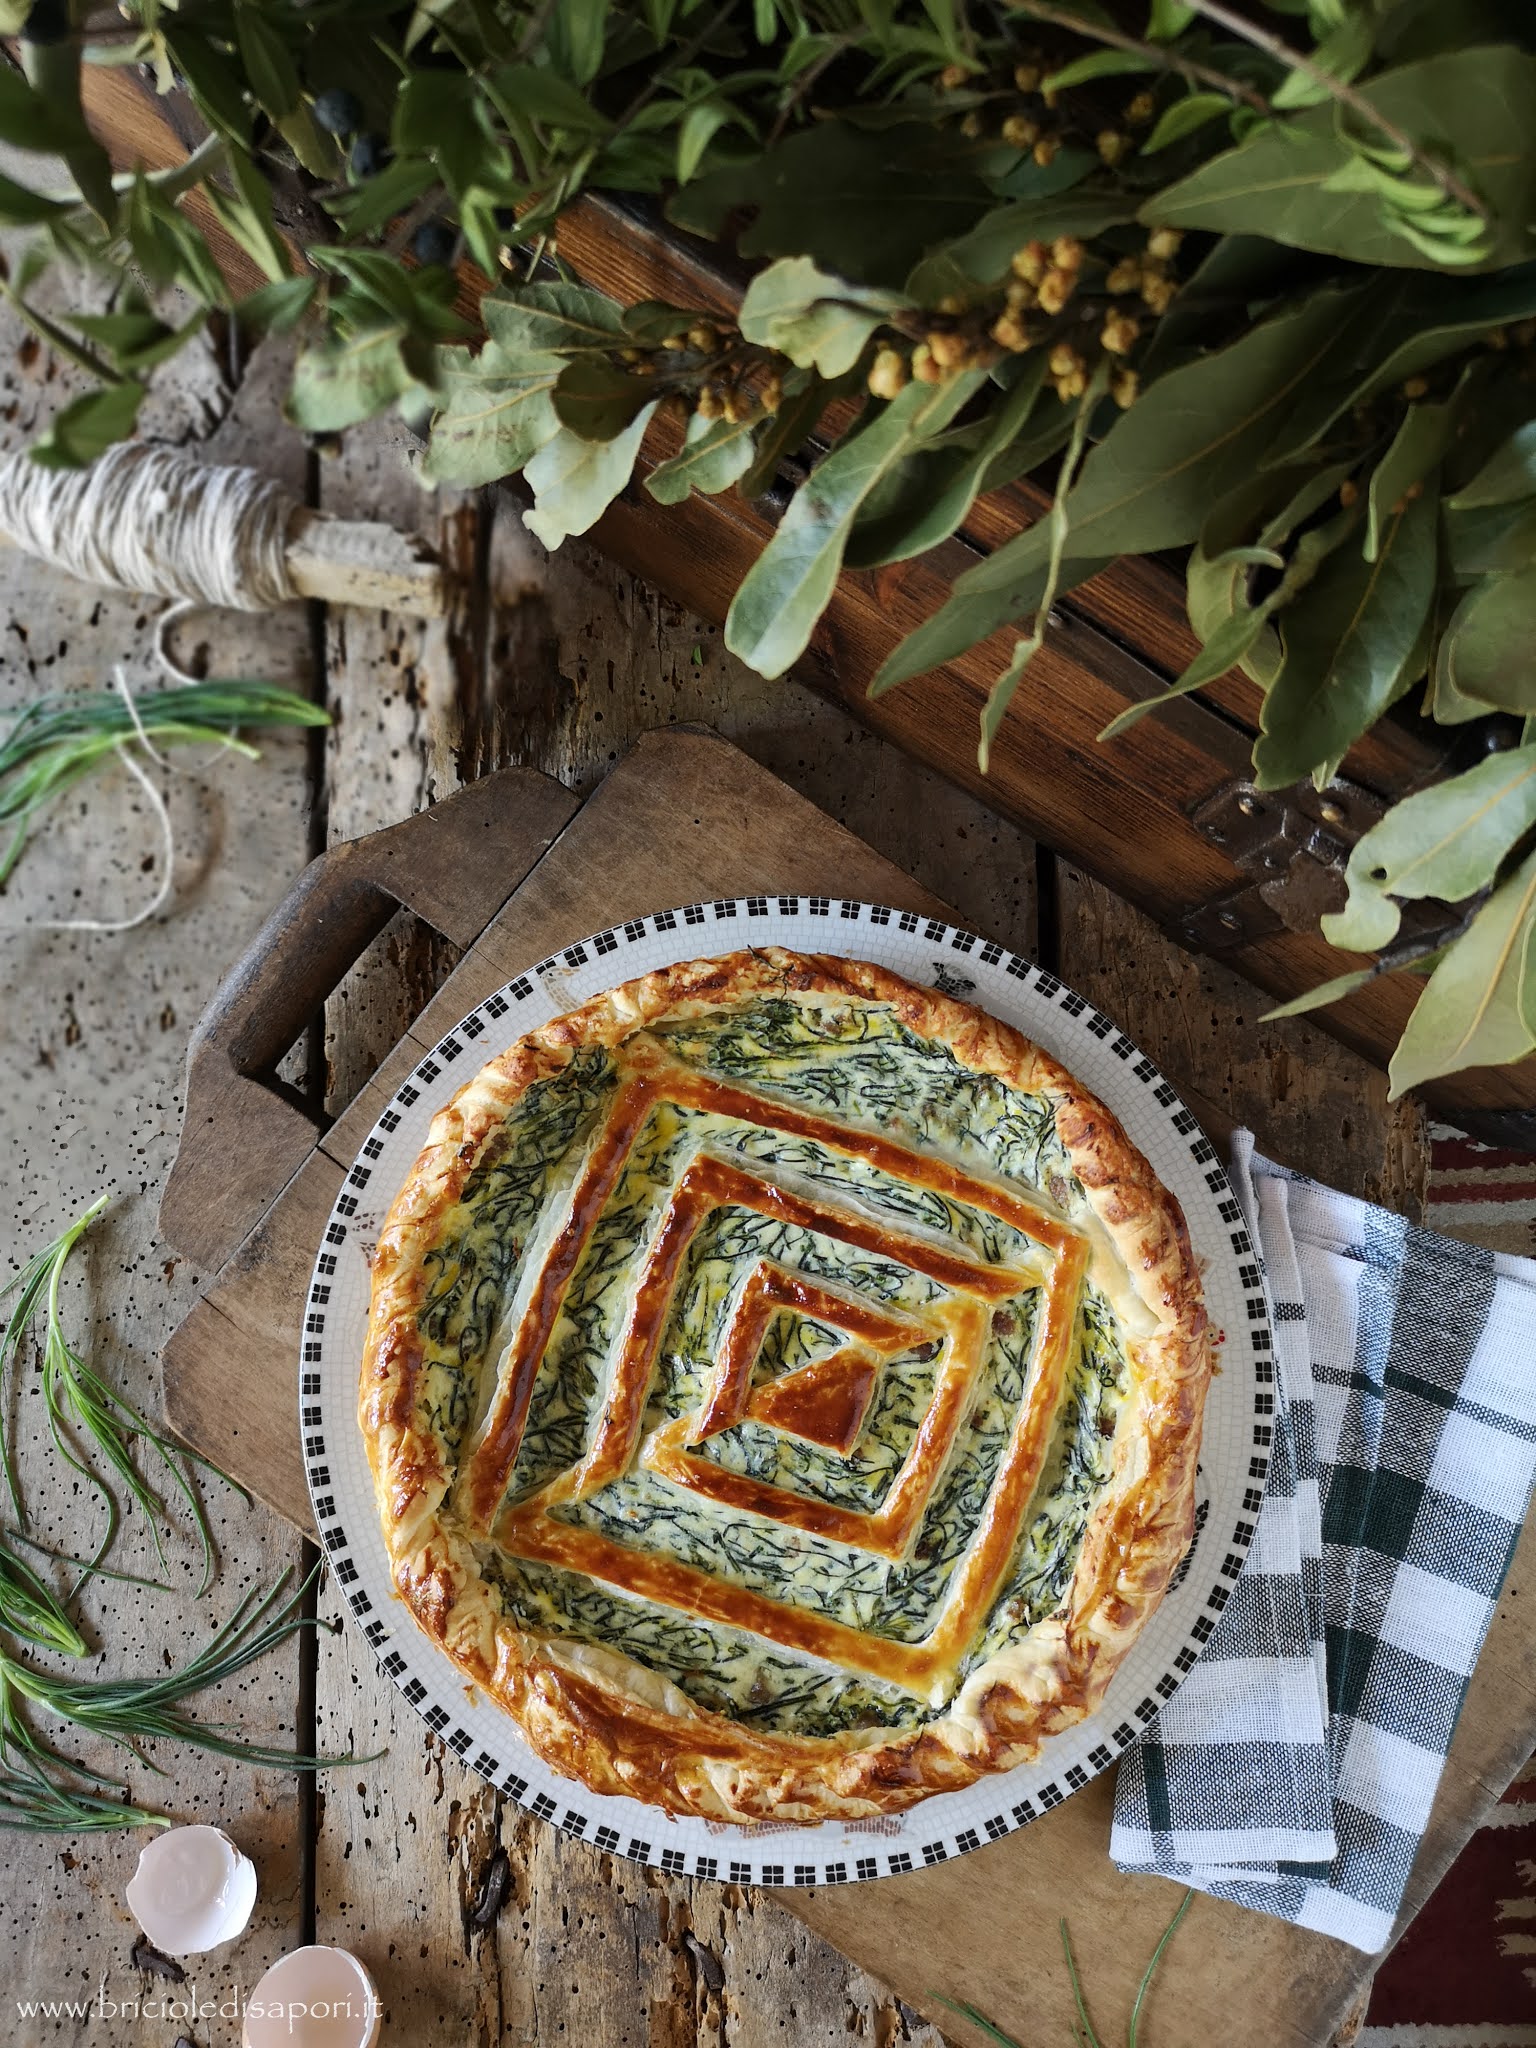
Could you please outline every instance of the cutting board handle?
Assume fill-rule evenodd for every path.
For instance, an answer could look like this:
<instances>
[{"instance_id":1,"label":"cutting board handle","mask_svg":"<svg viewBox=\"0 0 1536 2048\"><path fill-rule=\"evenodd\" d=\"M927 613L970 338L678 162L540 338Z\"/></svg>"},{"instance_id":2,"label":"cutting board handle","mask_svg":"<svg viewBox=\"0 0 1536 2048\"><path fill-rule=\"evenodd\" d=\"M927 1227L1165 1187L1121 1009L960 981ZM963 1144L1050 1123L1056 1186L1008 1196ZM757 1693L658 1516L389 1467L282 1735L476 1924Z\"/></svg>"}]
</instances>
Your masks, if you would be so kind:
<instances>
[{"instance_id":1,"label":"cutting board handle","mask_svg":"<svg viewBox=\"0 0 1536 2048\"><path fill-rule=\"evenodd\" d=\"M209 1271L218 1268L256 1225L311 1154L330 1122L275 1072L279 1062L321 1010L326 999L399 908L413 910L461 948L476 940L576 806L565 790L533 770L511 767L411 818L323 853L304 870L220 985L189 1042L184 1138L161 1200L160 1229L169 1242Z\"/></svg>"}]
</instances>

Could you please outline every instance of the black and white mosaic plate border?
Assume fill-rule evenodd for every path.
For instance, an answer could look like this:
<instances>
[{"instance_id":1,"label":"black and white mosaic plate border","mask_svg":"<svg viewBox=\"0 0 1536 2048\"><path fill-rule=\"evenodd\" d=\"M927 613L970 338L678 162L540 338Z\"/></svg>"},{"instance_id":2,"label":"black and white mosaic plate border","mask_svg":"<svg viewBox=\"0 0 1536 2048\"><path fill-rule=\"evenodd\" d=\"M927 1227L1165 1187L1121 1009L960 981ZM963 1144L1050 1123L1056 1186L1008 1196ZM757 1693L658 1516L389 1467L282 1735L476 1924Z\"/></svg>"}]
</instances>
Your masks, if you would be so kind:
<instances>
[{"instance_id":1,"label":"black and white mosaic plate border","mask_svg":"<svg viewBox=\"0 0 1536 2048\"><path fill-rule=\"evenodd\" d=\"M1196 1662L1224 1607L1253 1536L1268 1464L1274 1406L1272 1343L1256 1258L1220 1158L1168 1081L1110 1019L1048 972L997 944L938 920L851 899L759 895L700 902L630 920L577 941L491 994L421 1061L378 1119L347 1174L319 1247L306 1307L299 1378L304 1459L320 1538L342 1592L381 1668L451 1751L519 1804L600 1848L668 1871L738 1883L803 1886L863 1881L939 1864L1013 1832L1080 1789L1139 1737ZM436 1112L472 1072L525 1032L616 984L677 960L723 954L756 943L875 960L910 979L971 1000L1041 1043L1113 1109L1183 1207L1203 1270L1212 1325L1225 1337L1206 1412L1197 1541L1176 1585L1123 1664L1098 1715L1048 1742L1039 1761L895 1816L802 1829L745 1829L668 1816L635 1801L599 1796L549 1770L520 1743L506 1715L470 1693L456 1668L417 1628L393 1595L354 1403L370 1293L367 1254Z\"/></svg>"}]
</instances>

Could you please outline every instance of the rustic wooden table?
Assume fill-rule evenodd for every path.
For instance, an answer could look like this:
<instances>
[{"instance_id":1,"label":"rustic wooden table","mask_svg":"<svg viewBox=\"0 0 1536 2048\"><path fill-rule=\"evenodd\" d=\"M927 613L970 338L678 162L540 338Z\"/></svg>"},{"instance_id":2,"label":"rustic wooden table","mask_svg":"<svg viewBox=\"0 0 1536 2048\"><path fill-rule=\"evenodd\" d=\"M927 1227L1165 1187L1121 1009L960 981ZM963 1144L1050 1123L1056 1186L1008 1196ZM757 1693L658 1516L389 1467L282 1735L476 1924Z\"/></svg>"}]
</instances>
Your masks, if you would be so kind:
<instances>
[{"instance_id":1,"label":"rustic wooden table","mask_svg":"<svg viewBox=\"0 0 1536 2048\"><path fill-rule=\"evenodd\" d=\"M81 1257L67 1307L75 1330L136 1401L156 1406L156 1348L193 1302L202 1278L156 1241L156 1199L177 1143L185 1037L224 969L314 851L418 809L496 764L526 761L587 792L642 729L681 720L709 722L999 938L1041 956L1130 1027L1177 1083L1320 1176L1413 1213L1421 1194L1427 1143L1417 1110L1387 1107L1383 1078L1302 1022L1258 1025L1261 998L1234 977L1177 952L1137 913L804 689L759 681L725 656L718 638L576 543L546 565L507 498L422 494L396 429L357 431L340 456L310 454L278 421L281 364L221 362L210 349L181 359L149 430L201 438L215 459L255 459L326 509L425 529L463 576L463 605L442 624L298 609L253 621L221 614L187 635L214 671L281 679L324 700L334 723L321 738L275 737L259 763L179 761L162 780L178 836L173 905L145 928L118 935L44 929L38 920L120 915L154 888L155 824L137 787L117 770L59 808L0 904L0 1013L5 1075L0 1130L10 1166L4 1256L17 1261L102 1190L116 1199ZM198 1972L196 1996L216 2004L301 1940L340 1940L364 1953L384 1989L392 2039L420 2048L517 2040L611 2048L804 2048L846 2040L939 2043L918 2015L769 1898L633 1868L521 1815L436 1747L347 1628L295 1644L253 1671L230 1710L253 1734L380 1758L303 1785L182 1750L161 1757L167 1777L131 1770L139 1795L180 1817L225 1821L259 1865L262 1897L246 1939ZM107 2039L220 2048L238 2038L227 2016L185 2017L192 1988L139 1972L123 1892L139 1843L127 1836L16 1838L0 1893L0 2038L24 2043ZM147 682L145 605L93 591L0 550L0 714L46 686L104 685L116 663ZM102 1584L91 1599L104 1669L144 1669L188 1655L246 1588L302 1562L292 1529L213 1487L222 1574L202 1602ZM346 1102L453 962L446 944L403 919L377 942L289 1064L296 1085L329 1103ZM91 1545L99 1510L44 1451L35 1378L28 1372L6 1419L22 1439L29 1500L48 1540L75 1553ZM70 389L68 373L0 320L0 450L24 442ZM1462 1809L1516 1761L1485 1699L1455 1778ZM13 2013L10 2000L93 1997L171 2007L130 2022ZM1181 2043L1175 1957L1142 2039L1149 2048ZM1496 1684L1532 1689L1524 1638L1497 1661Z\"/></svg>"}]
</instances>

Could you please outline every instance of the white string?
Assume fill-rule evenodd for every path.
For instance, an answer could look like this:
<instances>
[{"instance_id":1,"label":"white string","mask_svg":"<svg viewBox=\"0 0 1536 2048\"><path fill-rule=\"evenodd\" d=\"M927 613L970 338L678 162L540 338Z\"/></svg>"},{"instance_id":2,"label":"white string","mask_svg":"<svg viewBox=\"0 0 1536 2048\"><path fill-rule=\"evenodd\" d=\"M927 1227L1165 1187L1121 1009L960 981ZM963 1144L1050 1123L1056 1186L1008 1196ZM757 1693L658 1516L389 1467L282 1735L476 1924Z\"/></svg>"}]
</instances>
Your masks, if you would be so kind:
<instances>
[{"instance_id":1,"label":"white string","mask_svg":"<svg viewBox=\"0 0 1536 2048\"><path fill-rule=\"evenodd\" d=\"M152 919L166 902L172 888L175 852L174 830L166 803L157 787L123 741L118 741L113 751L139 782L149 800L158 822L163 849L163 868L160 883L153 897L135 915L114 921L89 918L24 920L14 924L0 924L0 936L53 931L71 931L112 934L132 930ZM173 764L152 743L130 691L122 664L114 666L113 684L121 696L138 742L151 759L169 773L175 773Z\"/></svg>"},{"instance_id":2,"label":"white string","mask_svg":"<svg viewBox=\"0 0 1536 2048\"><path fill-rule=\"evenodd\" d=\"M278 485L250 468L206 465L179 448L146 441L117 444L84 471L48 470L23 451L0 461L0 535L87 582L249 612L267 609L297 596L285 562L288 525L298 502Z\"/></svg>"}]
</instances>

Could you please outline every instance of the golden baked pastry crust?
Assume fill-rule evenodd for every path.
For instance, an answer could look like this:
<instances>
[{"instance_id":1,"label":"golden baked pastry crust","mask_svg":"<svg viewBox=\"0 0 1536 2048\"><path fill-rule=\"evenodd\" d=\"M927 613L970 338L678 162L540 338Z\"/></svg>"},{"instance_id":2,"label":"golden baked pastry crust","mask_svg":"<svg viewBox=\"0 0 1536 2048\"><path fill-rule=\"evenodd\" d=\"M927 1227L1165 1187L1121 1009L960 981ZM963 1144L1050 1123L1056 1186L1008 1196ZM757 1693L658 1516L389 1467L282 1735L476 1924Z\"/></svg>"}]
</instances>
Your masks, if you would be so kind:
<instances>
[{"instance_id":1,"label":"golden baked pastry crust","mask_svg":"<svg viewBox=\"0 0 1536 2048\"><path fill-rule=\"evenodd\" d=\"M1044 1738L1090 1715L1184 1554L1192 1534L1195 1467L1211 1359L1201 1289L1181 1210L1111 1114L1040 1048L983 1012L868 963L767 949L674 965L629 983L530 1033L489 1064L441 1111L379 1237L358 1405L395 1585L424 1631L513 1718L538 1756L591 1788L718 1820L806 1822L895 1811L1033 1757ZM800 1542L851 1543L875 1560L905 1558L951 1444L980 1348L1032 1257L1038 1304L1027 1390L972 1535L927 1635L907 1642L753 1590L570 1516L639 1460L654 1483L708 1498L732 1526L758 1515ZM748 1120L988 1217L1020 1252L998 1263L782 1174L766 1178L717 1148L692 1155L628 1276L623 1332L597 1420L575 1465L506 1505L539 1368L567 1286L639 1131L658 1103ZM1009 1183L872 1127L680 1062L669 1048L691 1025L769 1002L945 1047L962 1069L1049 1104L1075 1189ZM604 1120L546 1208L516 1302L498 1326L499 1378L455 1440L434 1403L424 1317L442 1281L448 1222L528 1091L602 1050L618 1064ZM777 1646L784 1655L926 1699L930 1712L917 1725L858 1725L818 1734L764 1729L706 1705L623 1649L519 1618L488 1571L497 1551ZM761 1260L740 1278L699 1412L644 1430L647 1392L680 1272L701 1218L730 1205L914 1266L933 1302L907 1311ZM1051 1457L1064 1378L1080 1342L1080 1293L1090 1270L1101 1300L1114 1300L1123 1363L1106 1460L1067 1586L1050 1611L975 1660ZM935 1353L933 1402L877 1512L863 1514L714 1464L698 1448L748 1417L843 1457L856 1439L883 1361L927 1335ZM754 1389L753 1359L767 1322L785 1306L835 1324L851 1341L835 1353Z\"/></svg>"}]
</instances>

